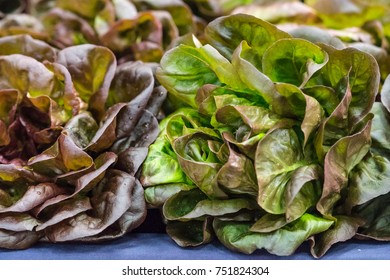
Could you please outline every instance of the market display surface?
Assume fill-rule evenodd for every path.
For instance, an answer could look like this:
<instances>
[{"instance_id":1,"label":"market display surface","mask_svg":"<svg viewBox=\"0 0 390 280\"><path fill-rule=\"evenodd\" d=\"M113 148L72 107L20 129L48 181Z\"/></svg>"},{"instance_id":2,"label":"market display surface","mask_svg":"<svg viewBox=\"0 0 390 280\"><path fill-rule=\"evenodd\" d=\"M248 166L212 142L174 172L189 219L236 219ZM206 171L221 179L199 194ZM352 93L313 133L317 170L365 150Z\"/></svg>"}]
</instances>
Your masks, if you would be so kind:
<instances>
[{"instance_id":1,"label":"market display surface","mask_svg":"<svg viewBox=\"0 0 390 280\"><path fill-rule=\"evenodd\" d=\"M374 245L378 258L385 258L390 238L390 60L388 54L390 31L390 5L385 1L346 0L342 1L129 1L125 0L41 1L1 2L0 39L0 249L5 257L17 258L18 249L30 248L31 255L57 247L67 251L80 246L86 250L156 240L157 246L192 247L176 253L178 258L192 252L223 250L227 259L236 258L288 257L297 259L322 258L338 259L338 247L354 253L339 256L362 258L358 253ZM149 224L146 232L142 229L151 212L161 223ZM137 255L129 249L117 253L126 258Z\"/></svg>"}]
</instances>

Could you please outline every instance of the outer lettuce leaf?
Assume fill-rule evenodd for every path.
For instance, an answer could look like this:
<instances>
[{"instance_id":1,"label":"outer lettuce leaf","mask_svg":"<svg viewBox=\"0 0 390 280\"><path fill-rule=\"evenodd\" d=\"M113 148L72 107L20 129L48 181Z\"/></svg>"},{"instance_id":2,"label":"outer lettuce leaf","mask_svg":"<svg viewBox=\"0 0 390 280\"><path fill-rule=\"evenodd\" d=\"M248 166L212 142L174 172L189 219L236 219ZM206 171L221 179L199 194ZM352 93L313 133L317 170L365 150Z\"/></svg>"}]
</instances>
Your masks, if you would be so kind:
<instances>
[{"instance_id":1,"label":"outer lettuce leaf","mask_svg":"<svg viewBox=\"0 0 390 280\"><path fill-rule=\"evenodd\" d=\"M316 44L321 43L329 45L337 49L341 49L345 47L345 45L342 41L342 40L337 37L330 34L330 32L325 29L319 27L307 25L303 25L292 29L287 32L295 38L299 38L304 39Z\"/></svg>"},{"instance_id":2,"label":"outer lettuce leaf","mask_svg":"<svg viewBox=\"0 0 390 280\"><path fill-rule=\"evenodd\" d=\"M296 133L291 129L280 129L272 132L264 137L259 143L256 151L255 168L259 187L258 198L258 202L261 207L268 212L274 214L281 214L286 213L287 220L294 220L303 214L309 207L313 206L318 198L318 190L312 182L319 179L319 168L315 165L310 165L310 161L305 158L300 142Z\"/></svg>"},{"instance_id":3,"label":"outer lettuce leaf","mask_svg":"<svg viewBox=\"0 0 390 280\"><path fill-rule=\"evenodd\" d=\"M173 150L170 142L166 139L160 139L153 143L150 148L148 155L143 165L141 179L141 183L145 186L152 186L156 184L179 183L186 181L186 174L182 171L176 155Z\"/></svg>"},{"instance_id":4,"label":"outer lettuce leaf","mask_svg":"<svg viewBox=\"0 0 390 280\"><path fill-rule=\"evenodd\" d=\"M390 211L389 204L389 196L390 195L386 194L371 200L363 205L359 206L354 209L354 214L363 219L365 223L359 230L358 236L364 238L368 238L381 241L390 241L389 222L389 215Z\"/></svg>"},{"instance_id":5,"label":"outer lettuce leaf","mask_svg":"<svg viewBox=\"0 0 390 280\"><path fill-rule=\"evenodd\" d=\"M93 207L93 214L82 213L61 222L56 227L50 227L45 230L48 238L54 242L72 240L95 235L101 232L113 223L123 215L131 205L132 202L131 197L137 183L135 178L123 172L112 170L101 183L94 193L91 199L91 204Z\"/></svg>"},{"instance_id":6,"label":"outer lettuce leaf","mask_svg":"<svg viewBox=\"0 0 390 280\"><path fill-rule=\"evenodd\" d=\"M283 256L287 256L293 254L298 247L311 236L327 230L333 223L333 221L311 215L306 213L300 218L294 222L278 230L268 233L258 233L250 231L250 224L246 222L222 221L215 218L213 226L218 238L224 245L232 250L249 254L253 252L257 249L265 249L272 254Z\"/></svg>"},{"instance_id":7,"label":"outer lettuce leaf","mask_svg":"<svg viewBox=\"0 0 390 280\"><path fill-rule=\"evenodd\" d=\"M348 216L336 216L335 218L337 219L333 227L311 238L311 252L314 257L319 258L323 256L330 248L334 244L338 242L343 242L350 239L354 237L359 227L363 225L363 223L360 219Z\"/></svg>"},{"instance_id":8,"label":"outer lettuce leaf","mask_svg":"<svg viewBox=\"0 0 390 280\"><path fill-rule=\"evenodd\" d=\"M318 210L324 215L331 215L333 208L338 200L340 199L342 190L347 186L348 180L348 176L352 169L362 160L369 150L371 145L370 131L372 122L368 121L363 130L353 135L342 138L333 145L325 156L324 169L324 182L322 195L316 206Z\"/></svg>"},{"instance_id":9,"label":"outer lettuce leaf","mask_svg":"<svg viewBox=\"0 0 390 280\"><path fill-rule=\"evenodd\" d=\"M145 199L148 205L155 208L163 206L167 199L178 193L182 191L187 191L197 187L195 186L182 183L172 183L170 184L164 184L152 186L145 189Z\"/></svg>"},{"instance_id":10,"label":"outer lettuce leaf","mask_svg":"<svg viewBox=\"0 0 390 280\"><path fill-rule=\"evenodd\" d=\"M101 0L87 0L77 1L73 0L69 1L61 0L56 0L56 5L64 9L69 10L82 16L86 18L93 18L98 12L101 8L101 4L105 2Z\"/></svg>"},{"instance_id":11,"label":"outer lettuce leaf","mask_svg":"<svg viewBox=\"0 0 390 280\"><path fill-rule=\"evenodd\" d=\"M349 210L354 206L363 204L379 196L390 192L389 184L390 176L390 162L388 158L377 154L368 153L356 166L350 173L349 178L348 194L345 203Z\"/></svg>"},{"instance_id":12,"label":"outer lettuce leaf","mask_svg":"<svg viewBox=\"0 0 390 280\"><path fill-rule=\"evenodd\" d=\"M40 223L37 219L30 215L25 213L11 213L7 215L4 215L0 214L0 228L6 230L18 232L28 231L32 231L35 227L40 225Z\"/></svg>"},{"instance_id":13,"label":"outer lettuce leaf","mask_svg":"<svg viewBox=\"0 0 390 280\"><path fill-rule=\"evenodd\" d=\"M256 206L251 200L239 198L235 199L208 199L204 193L198 189L193 189L188 191L182 191L172 196L164 203L163 210L164 217L170 220L180 220L184 221L192 219L202 218L206 216L221 216L238 212L243 209L252 209Z\"/></svg>"},{"instance_id":14,"label":"outer lettuce leaf","mask_svg":"<svg viewBox=\"0 0 390 280\"><path fill-rule=\"evenodd\" d=\"M54 8L45 13L42 20L49 35L49 40L52 44L61 49L72 46L86 43L97 44L100 42L95 31L89 23L89 22L78 15L74 13L64 9L60 8Z\"/></svg>"},{"instance_id":15,"label":"outer lettuce leaf","mask_svg":"<svg viewBox=\"0 0 390 280\"><path fill-rule=\"evenodd\" d=\"M193 246L197 246L208 243L213 239L212 230L211 219L207 219L201 220L193 220L185 222L177 221L168 221L166 230L169 236L179 245L183 247Z\"/></svg>"},{"instance_id":16,"label":"outer lettuce leaf","mask_svg":"<svg viewBox=\"0 0 390 280\"><path fill-rule=\"evenodd\" d=\"M207 120L195 110L187 108L182 109L177 111L164 119L160 124L160 134L155 142L150 146L148 155L143 165L142 172L140 180L144 186L148 186L171 183L188 183L189 181L187 177L181 168L172 146L172 142L179 137L195 131L200 127L207 123Z\"/></svg>"},{"instance_id":17,"label":"outer lettuce leaf","mask_svg":"<svg viewBox=\"0 0 390 280\"><path fill-rule=\"evenodd\" d=\"M51 147L42 153L34 157L29 160L29 165L33 170L46 175L51 176L60 175L72 171L77 171L83 169L89 168L92 164L93 160L88 154L78 147L75 144L70 137L65 134L62 134L52 147Z\"/></svg>"}]
</instances>

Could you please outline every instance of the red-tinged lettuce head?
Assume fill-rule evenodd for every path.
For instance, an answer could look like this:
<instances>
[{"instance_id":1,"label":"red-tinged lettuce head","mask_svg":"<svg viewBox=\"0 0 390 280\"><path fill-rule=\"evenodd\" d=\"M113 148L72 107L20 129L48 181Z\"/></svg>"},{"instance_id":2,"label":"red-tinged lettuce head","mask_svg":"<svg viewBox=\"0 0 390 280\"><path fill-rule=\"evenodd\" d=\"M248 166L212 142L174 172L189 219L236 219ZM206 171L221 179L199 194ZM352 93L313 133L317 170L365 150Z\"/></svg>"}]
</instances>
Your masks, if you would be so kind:
<instances>
[{"instance_id":1,"label":"red-tinged lettuce head","mask_svg":"<svg viewBox=\"0 0 390 280\"><path fill-rule=\"evenodd\" d=\"M137 172L146 156L149 146L157 136L159 130L157 118L166 93L163 88L156 86L153 74L155 65L138 62L127 62L118 67L113 53L107 48L90 44L66 48L59 51L26 35L19 35L0 39L0 90L0 247L14 249L27 248L42 239L54 242L75 240L84 241L95 241L116 238L137 227L143 222L146 212L143 189L137 178Z\"/></svg>"}]
</instances>

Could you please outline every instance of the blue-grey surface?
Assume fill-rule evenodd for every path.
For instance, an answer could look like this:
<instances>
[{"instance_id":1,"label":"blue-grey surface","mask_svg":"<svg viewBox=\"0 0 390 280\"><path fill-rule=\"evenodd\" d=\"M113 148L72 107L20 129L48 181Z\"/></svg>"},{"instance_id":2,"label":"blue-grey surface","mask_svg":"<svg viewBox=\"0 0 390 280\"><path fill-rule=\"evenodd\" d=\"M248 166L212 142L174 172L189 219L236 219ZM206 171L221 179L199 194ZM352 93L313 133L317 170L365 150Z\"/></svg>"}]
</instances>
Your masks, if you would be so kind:
<instances>
[{"instance_id":1,"label":"blue-grey surface","mask_svg":"<svg viewBox=\"0 0 390 280\"><path fill-rule=\"evenodd\" d=\"M63 243L52 244L50 243L40 243L29 249L17 251L0 249L0 259L17 260L130 260L134 259L141 260L172 260L176 259L183 260L193 259L228 260L232 259L251 260L255 259L264 260L268 260L279 259L284 260L288 259L303 260L314 259L310 254L308 244L305 244L298 249L294 255L286 257L279 257L269 254L263 250L259 250L251 255L247 255L230 251L216 241L208 245L192 248L182 248L176 245L166 234L156 233L132 233L113 241L97 244ZM322 259L342 260L357 259L365 259L390 260L390 243L370 241L349 240L348 242L340 243L332 247Z\"/></svg>"}]
</instances>

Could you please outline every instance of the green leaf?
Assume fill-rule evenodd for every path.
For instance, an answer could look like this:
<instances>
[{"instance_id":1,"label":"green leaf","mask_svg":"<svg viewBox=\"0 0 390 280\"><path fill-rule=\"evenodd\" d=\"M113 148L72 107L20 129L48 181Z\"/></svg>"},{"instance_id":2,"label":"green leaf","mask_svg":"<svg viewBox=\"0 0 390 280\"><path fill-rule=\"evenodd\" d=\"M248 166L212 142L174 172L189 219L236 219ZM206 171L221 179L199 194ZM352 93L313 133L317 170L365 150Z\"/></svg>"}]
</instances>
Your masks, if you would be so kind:
<instances>
[{"instance_id":1,"label":"green leaf","mask_svg":"<svg viewBox=\"0 0 390 280\"><path fill-rule=\"evenodd\" d=\"M148 204L152 207L162 207L166 200L172 196L182 191L187 191L192 189L196 187L197 186L181 183L173 183L169 184L164 184L152 186L145 189L145 199Z\"/></svg>"},{"instance_id":2,"label":"green leaf","mask_svg":"<svg viewBox=\"0 0 390 280\"><path fill-rule=\"evenodd\" d=\"M333 224L333 221L311 215L306 213L299 219L275 231L267 233L258 233L250 231L251 224L246 222L223 221L216 219L214 220L213 227L218 239L227 247L232 250L242 252L248 254L252 253L257 249L266 249L269 253L281 256L285 256L292 255L298 247L310 237L326 230Z\"/></svg>"},{"instance_id":3,"label":"green leaf","mask_svg":"<svg viewBox=\"0 0 390 280\"><path fill-rule=\"evenodd\" d=\"M220 123L233 127L237 132L244 125L248 127L251 133L248 133L248 137L243 137L244 140L246 140L250 137L257 134L266 132L273 127L280 121L280 117L269 110L265 108L257 106L235 105L228 105L219 109L216 114L216 120Z\"/></svg>"},{"instance_id":4,"label":"green leaf","mask_svg":"<svg viewBox=\"0 0 390 280\"><path fill-rule=\"evenodd\" d=\"M197 92L200 87L206 84L216 84L214 85L228 84L234 88L238 88L242 87L242 83L237 75L235 70L229 61L210 45L195 47L185 45L181 45L167 52L162 59L160 64L161 66L157 71L157 77L161 84L172 94L180 100L185 102L190 106L196 108L195 97Z\"/></svg>"},{"instance_id":5,"label":"green leaf","mask_svg":"<svg viewBox=\"0 0 390 280\"><path fill-rule=\"evenodd\" d=\"M158 140L149 147L149 151L142 168L142 172L140 180L143 186L151 186L159 184L176 183L180 183L185 182L188 180L185 174L181 168L178 160L169 140L164 138Z\"/></svg>"},{"instance_id":6,"label":"green leaf","mask_svg":"<svg viewBox=\"0 0 390 280\"><path fill-rule=\"evenodd\" d=\"M89 19L94 18L101 8L104 1L100 0L85 0L79 1L73 0L69 1L61 0L57 0L56 2L56 6L63 8L63 9L71 11L84 17Z\"/></svg>"},{"instance_id":7,"label":"green leaf","mask_svg":"<svg viewBox=\"0 0 390 280\"><path fill-rule=\"evenodd\" d=\"M207 218L202 221L197 220L193 220L184 222L180 221L168 221L166 230L168 235L180 246L182 247L197 246L208 243L212 240L213 234L212 235L211 218Z\"/></svg>"},{"instance_id":8,"label":"green leaf","mask_svg":"<svg viewBox=\"0 0 390 280\"><path fill-rule=\"evenodd\" d=\"M280 39L273 44L265 51L262 62L262 67L263 73L269 77L272 81L292 84L302 88L311 77L327 63L328 59L327 53L318 46L308 41L302 39L292 38L290 39Z\"/></svg>"},{"instance_id":9,"label":"green leaf","mask_svg":"<svg viewBox=\"0 0 390 280\"><path fill-rule=\"evenodd\" d=\"M276 41L283 38L288 38L291 36L278 29L273 25L256 17L242 14L220 17L209 23L205 30L205 34L208 42L223 54L226 58L231 59L234 51L241 43L242 41L246 41L252 48L248 54L251 62L256 62L255 65L259 64L266 49Z\"/></svg>"}]
</instances>

